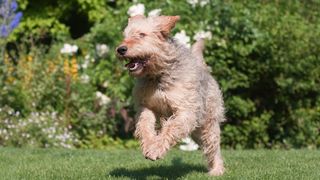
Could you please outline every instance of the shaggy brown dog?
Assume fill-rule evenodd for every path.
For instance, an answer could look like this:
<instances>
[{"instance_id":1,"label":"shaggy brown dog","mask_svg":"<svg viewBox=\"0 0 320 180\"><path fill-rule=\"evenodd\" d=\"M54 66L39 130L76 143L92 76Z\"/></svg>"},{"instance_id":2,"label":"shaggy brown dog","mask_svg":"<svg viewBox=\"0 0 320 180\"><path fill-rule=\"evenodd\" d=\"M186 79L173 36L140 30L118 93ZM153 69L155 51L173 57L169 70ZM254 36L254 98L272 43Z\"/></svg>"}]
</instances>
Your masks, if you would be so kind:
<instances>
[{"instance_id":1,"label":"shaggy brown dog","mask_svg":"<svg viewBox=\"0 0 320 180\"><path fill-rule=\"evenodd\" d=\"M209 175L222 175L224 172L223 162L220 151L220 128L219 124L225 120L224 113L224 106L221 92L217 83L210 74L202 56L203 45L203 41L198 41L191 50L178 43L169 36L171 30L179 19L179 16L172 16L146 17L138 15L130 18L127 26L124 31L124 40L117 49L117 53L119 57L128 61L127 67L131 75L136 77L137 81L133 93L137 110L137 122L135 135L140 140L143 153L145 157L151 160L156 160L163 157L169 149L182 139L190 135L201 146L208 161Z\"/></svg>"}]
</instances>

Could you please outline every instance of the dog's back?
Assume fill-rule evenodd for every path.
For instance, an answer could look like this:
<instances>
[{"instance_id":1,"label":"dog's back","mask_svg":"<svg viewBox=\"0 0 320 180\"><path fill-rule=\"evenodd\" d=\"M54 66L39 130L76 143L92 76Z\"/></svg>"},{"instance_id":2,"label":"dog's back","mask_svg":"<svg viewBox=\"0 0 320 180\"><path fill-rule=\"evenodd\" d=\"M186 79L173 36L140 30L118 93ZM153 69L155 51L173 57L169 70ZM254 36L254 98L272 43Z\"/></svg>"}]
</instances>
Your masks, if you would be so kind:
<instances>
[{"instance_id":1,"label":"dog's back","mask_svg":"<svg viewBox=\"0 0 320 180\"><path fill-rule=\"evenodd\" d=\"M223 112L223 105L222 96L217 83L210 74L203 58L204 41L200 40L195 43L191 50L176 42L172 42L172 47L176 54L175 63L163 72L162 76L154 77L149 77L139 78L134 89L134 93L135 101L138 106L142 105L151 108L159 117L157 118L163 117L166 119L171 116L178 107L184 107L196 111L198 122L199 124L203 124L208 112L213 112L213 107L221 106ZM220 117L219 121L223 121L225 119Z\"/></svg>"}]
</instances>

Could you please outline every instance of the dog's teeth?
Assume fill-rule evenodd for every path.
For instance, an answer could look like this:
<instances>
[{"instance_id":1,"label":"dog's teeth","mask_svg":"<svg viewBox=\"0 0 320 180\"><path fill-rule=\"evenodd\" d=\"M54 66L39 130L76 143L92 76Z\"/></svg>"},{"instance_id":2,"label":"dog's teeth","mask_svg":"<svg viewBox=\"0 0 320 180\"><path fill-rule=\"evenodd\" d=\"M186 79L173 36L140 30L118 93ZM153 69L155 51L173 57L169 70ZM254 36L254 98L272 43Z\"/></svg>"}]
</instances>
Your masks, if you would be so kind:
<instances>
[{"instance_id":1,"label":"dog's teeth","mask_svg":"<svg viewBox=\"0 0 320 180\"><path fill-rule=\"evenodd\" d=\"M136 60L136 58L132 58L129 63L128 63L124 66L127 67L128 70L132 72L145 67L145 61Z\"/></svg>"},{"instance_id":2,"label":"dog's teeth","mask_svg":"<svg viewBox=\"0 0 320 180\"><path fill-rule=\"evenodd\" d=\"M136 64L135 62L133 67L130 67L130 70L135 70L137 67L137 62Z\"/></svg>"}]
</instances>

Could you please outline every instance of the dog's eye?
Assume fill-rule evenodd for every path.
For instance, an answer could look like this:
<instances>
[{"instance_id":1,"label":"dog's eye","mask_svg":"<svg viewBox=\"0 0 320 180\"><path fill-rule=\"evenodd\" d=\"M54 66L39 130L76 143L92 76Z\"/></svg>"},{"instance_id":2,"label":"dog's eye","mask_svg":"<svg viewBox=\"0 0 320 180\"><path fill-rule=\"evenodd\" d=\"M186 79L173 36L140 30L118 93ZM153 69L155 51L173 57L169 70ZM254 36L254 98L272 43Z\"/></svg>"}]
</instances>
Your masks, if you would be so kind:
<instances>
[{"instance_id":1,"label":"dog's eye","mask_svg":"<svg viewBox=\"0 0 320 180\"><path fill-rule=\"evenodd\" d=\"M144 33L139 33L139 37L142 38L146 36L146 34Z\"/></svg>"}]
</instances>

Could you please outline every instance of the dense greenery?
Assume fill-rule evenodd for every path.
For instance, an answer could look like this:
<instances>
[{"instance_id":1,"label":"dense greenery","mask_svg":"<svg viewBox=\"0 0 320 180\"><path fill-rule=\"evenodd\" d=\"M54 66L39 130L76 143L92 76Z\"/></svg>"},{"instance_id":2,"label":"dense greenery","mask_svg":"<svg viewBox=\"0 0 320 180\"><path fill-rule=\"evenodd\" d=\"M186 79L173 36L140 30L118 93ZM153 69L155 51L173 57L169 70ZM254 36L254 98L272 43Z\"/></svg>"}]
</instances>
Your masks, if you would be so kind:
<instances>
[{"instance_id":1,"label":"dense greenery","mask_svg":"<svg viewBox=\"0 0 320 180\"><path fill-rule=\"evenodd\" d=\"M138 150L108 150L104 151L90 150L68 150L50 149L46 150L40 149L22 149L2 148L0 151L0 174L3 179L122 179L213 179L206 174L206 163L200 151L186 152L175 150L170 151L165 159L154 162L144 159ZM316 150L292 150L288 151L278 150L227 150L222 152L226 163L226 172L222 177L218 177L214 179L247 179L317 179L320 175L318 164L320 157L320 152Z\"/></svg>"},{"instance_id":2,"label":"dense greenery","mask_svg":"<svg viewBox=\"0 0 320 180\"><path fill-rule=\"evenodd\" d=\"M131 138L133 110L131 99L131 92L133 81L124 70L123 64L116 59L114 49L123 36L121 32L127 21L127 9L135 3L123 0L114 1L96 0L43 1L37 0L19 0L20 9L24 14L22 21L9 37L3 41L7 42L6 53L0 61L0 85L2 89L0 93L0 145L10 145L21 146L33 144L40 146L58 146L67 144L79 147L102 147L115 142L109 137ZM220 84L224 94L228 120L223 126L223 146L233 148L283 148L302 147L317 148L320 144L320 2L315 0L311 1L225 1L212 1L208 4L191 4L186 1L151 1L141 0L148 12L159 7L164 15L180 15L181 19L172 34L185 30L188 36L193 36L199 30L212 32L212 39L206 42L205 58L214 75ZM79 48L76 54L68 55L59 53L64 43L76 44ZM50 114L54 113L58 123L54 131L35 133L40 129L54 123ZM101 54L98 44L107 44L109 51ZM73 137L72 141L65 141L63 137ZM26 139L21 140L22 133ZM97 92L103 95L96 96Z\"/></svg>"}]
</instances>

